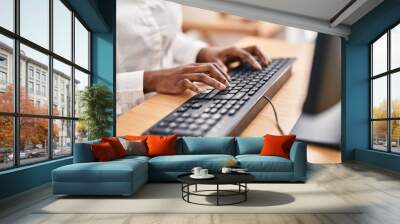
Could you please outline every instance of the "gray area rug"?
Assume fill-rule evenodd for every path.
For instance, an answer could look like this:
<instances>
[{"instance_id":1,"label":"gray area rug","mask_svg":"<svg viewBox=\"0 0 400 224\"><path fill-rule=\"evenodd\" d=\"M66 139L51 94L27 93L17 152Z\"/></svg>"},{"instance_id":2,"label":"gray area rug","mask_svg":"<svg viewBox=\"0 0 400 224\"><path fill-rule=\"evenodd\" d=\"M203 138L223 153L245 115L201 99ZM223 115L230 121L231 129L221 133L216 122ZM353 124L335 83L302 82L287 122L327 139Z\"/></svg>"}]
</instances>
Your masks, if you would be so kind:
<instances>
[{"instance_id":1,"label":"gray area rug","mask_svg":"<svg viewBox=\"0 0 400 224\"><path fill-rule=\"evenodd\" d=\"M182 200L181 195L181 185L176 183L152 183L144 185L141 190L131 197L73 197L69 196L59 197L53 201L37 210L35 213L66 214L95 214L99 213L103 214L148 213L360 213L359 205L354 202L346 201L333 193L316 184L292 184L272 183L268 184L262 183L249 184L248 200L238 205L224 206L207 206L190 204ZM206 197L200 197L194 196L190 199L196 202L212 204L215 203L215 197L210 196ZM215 186L209 185L205 186L203 185L197 190L202 190L215 189ZM222 202L228 203L238 199L234 197L225 197ZM235 186L224 186L224 189L231 189Z\"/></svg>"}]
</instances>

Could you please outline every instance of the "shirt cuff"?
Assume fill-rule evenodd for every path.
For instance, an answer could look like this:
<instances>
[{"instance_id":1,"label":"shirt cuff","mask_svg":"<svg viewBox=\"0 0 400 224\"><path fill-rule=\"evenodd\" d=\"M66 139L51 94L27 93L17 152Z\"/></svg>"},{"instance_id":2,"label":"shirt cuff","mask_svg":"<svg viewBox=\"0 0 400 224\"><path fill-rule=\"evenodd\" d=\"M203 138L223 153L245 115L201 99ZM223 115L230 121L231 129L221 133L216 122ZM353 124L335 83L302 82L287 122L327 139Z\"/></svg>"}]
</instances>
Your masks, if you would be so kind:
<instances>
[{"instance_id":1,"label":"shirt cuff","mask_svg":"<svg viewBox=\"0 0 400 224\"><path fill-rule=\"evenodd\" d=\"M117 103L116 101L117 106L116 111L117 109L117 115L120 115L126 112L136 105L140 103L144 100L143 83L143 77L144 71L137 71L133 72L117 73L117 86L116 84L117 89Z\"/></svg>"}]
</instances>

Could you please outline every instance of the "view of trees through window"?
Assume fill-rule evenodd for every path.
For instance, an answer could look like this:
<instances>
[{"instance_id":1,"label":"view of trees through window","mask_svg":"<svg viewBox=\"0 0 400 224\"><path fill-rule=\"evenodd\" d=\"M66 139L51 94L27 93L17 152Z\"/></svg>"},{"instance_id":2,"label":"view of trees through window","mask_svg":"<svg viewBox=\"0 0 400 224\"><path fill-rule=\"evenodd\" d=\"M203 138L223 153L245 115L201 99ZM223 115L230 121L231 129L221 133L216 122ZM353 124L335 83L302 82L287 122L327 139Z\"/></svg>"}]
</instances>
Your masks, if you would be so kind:
<instances>
[{"instance_id":1,"label":"view of trees through window","mask_svg":"<svg viewBox=\"0 0 400 224\"><path fill-rule=\"evenodd\" d=\"M372 43L370 48L371 54L371 111L371 144L373 149L377 150L400 153L400 69L400 65L399 61L400 57L400 25L397 25L385 33Z\"/></svg>"},{"instance_id":2,"label":"view of trees through window","mask_svg":"<svg viewBox=\"0 0 400 224\"><path fill-rule=\"evenodd\" d=\"M73 150L73 142L87 140L87 132L86 127L79 119L79 100L80 92L90 84L90 33L86 27L70 8L61 0L18 0L19 4L14 4L16 0L0 0L0 19L0 170L71 155ZM15 10L19 12L19 24L14 24ZM49 15L53 15L51 19Z\"/></svg>"}]
</instances>

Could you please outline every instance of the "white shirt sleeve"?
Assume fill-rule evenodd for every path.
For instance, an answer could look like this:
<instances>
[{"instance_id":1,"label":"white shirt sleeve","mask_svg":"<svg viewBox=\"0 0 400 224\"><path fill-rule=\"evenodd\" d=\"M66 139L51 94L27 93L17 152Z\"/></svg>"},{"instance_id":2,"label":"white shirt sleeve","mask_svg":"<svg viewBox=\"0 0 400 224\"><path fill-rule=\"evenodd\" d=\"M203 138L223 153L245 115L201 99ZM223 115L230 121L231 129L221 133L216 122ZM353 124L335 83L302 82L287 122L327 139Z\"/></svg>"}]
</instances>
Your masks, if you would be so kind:
<instances>
[{"instance_id":1,"label":"white shirt sleeve","mask_svg":"<svg viewBox=\"0 0 400 224\"><path fill-rule=\"evenodd\" d=\"M181 32L175 36L175 37L172 44L172 50L174 58L175 63L180 64L185 64L192 63L196 62L197 55L201 49L207 46L207 44L201 41L191 37Z\"/></svg>"},{"instance_id":2,"label":"white shirt sleeve","mask_svg":"<svg viewBox=\"0 0 400 224\"><path fill-rule=\"evenodd\" d=\"M126 112L134 106L138 104L144 100L143 83L143 79L144 71L133 71L135 72L130 72L118 73L116 78L117 88L117 108L116 106L117 112L117 116Z\"/></svg>"}]
</instances>

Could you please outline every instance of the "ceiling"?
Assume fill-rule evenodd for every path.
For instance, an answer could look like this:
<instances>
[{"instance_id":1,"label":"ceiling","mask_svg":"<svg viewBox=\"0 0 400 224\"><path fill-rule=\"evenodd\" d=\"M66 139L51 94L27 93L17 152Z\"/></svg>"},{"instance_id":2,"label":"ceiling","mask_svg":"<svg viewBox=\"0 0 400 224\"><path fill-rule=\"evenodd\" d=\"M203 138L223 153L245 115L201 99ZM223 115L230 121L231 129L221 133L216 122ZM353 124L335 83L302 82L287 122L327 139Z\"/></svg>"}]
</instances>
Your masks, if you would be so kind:
<instances>
[{"instance_id":1,"label":"ceiling","mask_svg":"<svg viewBox=\"0 0 400 224\"><path fill-rule=\"evenodd\" d=\"M172 1L186 5L197 7L205 9L224 12L248 18L262 20L269 22L320 32L338 36L347 37L351 31L351 25L357 21L374 8L380 4L384 0L250 0L170 0Z\"/></svg>"}]
</instances>

